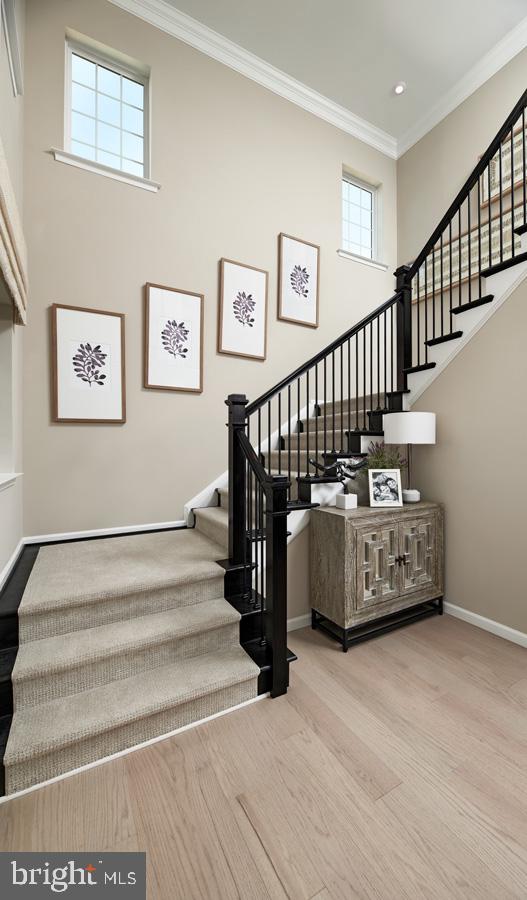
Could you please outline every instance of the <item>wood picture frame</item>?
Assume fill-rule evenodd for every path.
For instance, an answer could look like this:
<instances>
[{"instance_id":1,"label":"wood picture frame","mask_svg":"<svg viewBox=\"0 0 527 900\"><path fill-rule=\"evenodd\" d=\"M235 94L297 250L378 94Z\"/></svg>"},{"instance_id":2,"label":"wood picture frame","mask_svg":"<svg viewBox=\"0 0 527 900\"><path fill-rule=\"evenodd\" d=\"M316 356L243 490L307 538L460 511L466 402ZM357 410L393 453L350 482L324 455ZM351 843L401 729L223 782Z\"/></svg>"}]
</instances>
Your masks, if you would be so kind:
<instances>
[{"instance_id":1,"label":"wood picture frame","mask_svg":"<svg viewBox=\"0 0 527 900\"><path fill-rule=\"evenodd\" d=\"M266 360L267 344L268 280L268 272L260 268L222 257L219 262L218 340L217 347L218 353L261 361Z\"/></svg>"},{"instance_id":2,"label":"wood picture frame","mask_svg":"<svg viewBox=\"0 0 527 900\"><path fill-rule=\"evenodd\" d=\"M50 308L51 332L51 385L52 419L55 423L80 424L124 424L126 420L125 347L125 317L123 313L61 304L52 304ZM98 324L93 321L92 316L102 319ZM94 387L100 389L101 393L91 392ZM79 415L73 414L78 409Z\"/></svg>"},{"instance_id":3,"label":"wood picture frame","mask_svg":"<svg viewBox=\"0 0 527 900\"><path fill-rule=\"evenodd\" d=\"M203 393L203 344L204 322L204 294L149 282L144 287L144 336L143 385L145 389L190 393ZM154 332L153 323L156 317L159 328ZM156 333L159 340L154 344L153 337Z\"/></svg>"},{"instance_id":4,"label":"wood picture frame","mask_svg":"<svg viewBox=\"0 0 527 900\"><path fill-rule=\"evenodd\" d=\"M278 237L278 304L277 319L311 328L319 328L320 248L317 244L281 232ZM307 308L302 310L302 304L307 304Z\"/></svg>"}]
</instances>

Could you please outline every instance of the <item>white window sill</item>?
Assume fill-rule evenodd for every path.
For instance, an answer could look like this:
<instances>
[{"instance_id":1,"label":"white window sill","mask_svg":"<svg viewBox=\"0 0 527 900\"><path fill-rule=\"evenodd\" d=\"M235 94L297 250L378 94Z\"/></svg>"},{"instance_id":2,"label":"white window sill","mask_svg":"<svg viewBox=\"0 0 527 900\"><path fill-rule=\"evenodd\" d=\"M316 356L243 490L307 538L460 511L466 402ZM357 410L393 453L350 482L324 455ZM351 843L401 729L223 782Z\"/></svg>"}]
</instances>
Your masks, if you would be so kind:
<instances>
[{"instance_id":1,"label":"white window sill","mask_svg":"<svg viewBox=\"0 0 527 900\"><path fill-rule=\"evenodd\" d=\"M159 183L145 178L128 173L106 166L101 163L80 157L67 151L52 148L51 152L54 156L55 160L96 174L102 175L127 184L152 192L158 192L162 186Z\"/></svg>"},{"instance_id":2,"label":"white window sill","mask_svg":"<svg viewBox=\"0 0 527 900\"><path fill-rule=\"evenodd\" d=\"M21 477L22 473L0 473L0 492L14 485L17 479L17 478Z\"/></svg>"},{"instance_id":3,"label":"white window sill","mask_svg":"<svg viewBox=\"0 0 527 900\"><path fill-rule=\"evenodd\" d=\"M337 254L342 257L361 264L378 269L382 271L387 271L389 267L387 264L358 255L342 249L338 249Z\"/></svg>"}]
</instances>

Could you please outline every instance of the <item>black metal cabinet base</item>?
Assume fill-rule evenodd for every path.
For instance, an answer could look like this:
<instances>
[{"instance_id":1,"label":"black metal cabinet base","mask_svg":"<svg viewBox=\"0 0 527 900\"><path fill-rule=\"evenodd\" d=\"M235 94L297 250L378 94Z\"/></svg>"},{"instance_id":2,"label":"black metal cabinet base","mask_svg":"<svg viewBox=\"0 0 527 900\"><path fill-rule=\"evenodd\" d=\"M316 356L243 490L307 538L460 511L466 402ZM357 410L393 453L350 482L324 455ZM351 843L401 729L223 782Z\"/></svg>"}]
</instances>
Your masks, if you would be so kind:
<instances>
[{"instance_id":1,"label":"black metal cabinet base","mask_svg":"<svg viewBox=\"0 0 527 900\"><path fill-rule=\"evenodd\" d=\"M311 613L311 624L313 630L319 630L341 644L343 652L347 652L348 648L354 644L358 643L391 631L404 625L435 615L443 615L443 597L426 602L366 623L345 629L336 624L312 608Z\"/></svg>"}]
</instances>

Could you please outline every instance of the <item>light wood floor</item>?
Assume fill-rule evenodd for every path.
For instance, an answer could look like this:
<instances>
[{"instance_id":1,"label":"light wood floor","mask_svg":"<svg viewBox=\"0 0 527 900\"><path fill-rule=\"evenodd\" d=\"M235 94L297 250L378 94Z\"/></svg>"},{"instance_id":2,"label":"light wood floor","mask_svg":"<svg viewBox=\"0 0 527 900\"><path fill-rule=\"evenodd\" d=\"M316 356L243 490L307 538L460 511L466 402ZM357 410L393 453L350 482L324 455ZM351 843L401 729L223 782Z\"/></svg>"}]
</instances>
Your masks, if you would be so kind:
<instances>
[{"instance_id":1,"label":"light wood floor","mask_svg":"<svg viewBox=\"0 0 527 900\"><path fill-rule=\"evenodd\" d=\"M189 900L282 898L332 900L343 898L504 900L527 897L527 651L447 616L428 620L352 649L346 655L324 637L307 629L290 635L290 646L299 654L287 697L263 701L168 740L0 806L0 850L147 850L149 900Z\"/></svg>"}]
</instances>

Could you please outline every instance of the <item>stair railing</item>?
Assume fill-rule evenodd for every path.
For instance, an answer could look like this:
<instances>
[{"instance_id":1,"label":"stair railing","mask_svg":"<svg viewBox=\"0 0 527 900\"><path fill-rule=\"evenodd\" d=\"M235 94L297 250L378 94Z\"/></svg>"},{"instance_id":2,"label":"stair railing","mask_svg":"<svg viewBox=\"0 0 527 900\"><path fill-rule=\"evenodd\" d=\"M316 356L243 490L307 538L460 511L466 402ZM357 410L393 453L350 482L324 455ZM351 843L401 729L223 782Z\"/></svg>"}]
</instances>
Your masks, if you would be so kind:
<instances>
[{"instance_id":1,"label":"stair railing","mask_svg":"<svg viewBox=\"0 0 527 900\"><path fill-rule=\"evenodd\" d=\"M411 370L433 367L429 360L429 347L461 336L457 314L490 301L491 297L484 289L484 278L523 259L520 236L526 229L527 220L526 149L526 121L527 91L525 91L503 124L445 214L412 264L397 270L398 287L409 295L412 323Z\"/></svg>"}]
</instances>

